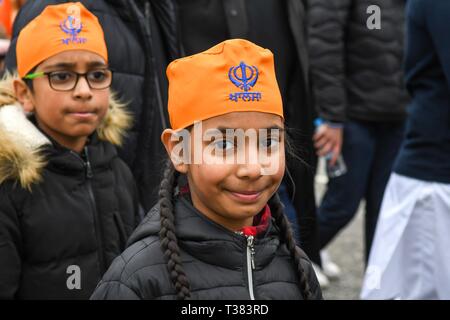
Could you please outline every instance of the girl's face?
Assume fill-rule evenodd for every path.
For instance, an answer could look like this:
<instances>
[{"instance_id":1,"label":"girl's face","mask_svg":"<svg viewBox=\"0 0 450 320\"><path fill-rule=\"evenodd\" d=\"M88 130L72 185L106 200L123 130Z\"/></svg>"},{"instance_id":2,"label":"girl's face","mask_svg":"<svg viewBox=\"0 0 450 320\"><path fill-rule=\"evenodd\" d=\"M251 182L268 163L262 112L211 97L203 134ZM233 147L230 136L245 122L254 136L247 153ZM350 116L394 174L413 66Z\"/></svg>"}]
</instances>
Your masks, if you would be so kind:
<instances>
[{"instance_id":1,"label":"girl's face","mask_svg":"<svg viewBox=\"0 0 450 320\"><path fill-rule=\"evenodd\" d=\"M241 129L245 132L256 132L256 141L246 137L240 149L236 139L227 139L227 135L218 136L210 141L202 141L203 150L202 163L195 163L194 158L195 147L200 141L194 137L191 130L190 148L191 152L191 164L180 164L175 166L178 171L187 174L192 201L194 206L210 219L233 231L237 231L243 227L252 225L254 216L261 211L278 188L284 175L285 165L284 135L282 118L273 114L258 112L234 112L202 121L202 129L203 133L211 129L217 129L221 131L228 129ZM218 152L205 152L205 147L213 145L219 150L223 150L223 155ZM225 157L235 154L234 162L226 164ZM245 161L239 161L238 151L245 155ZM267 136L259 134L259 129L267 129ZM268 155L262 159L259 155Z\"/></svg>"},{"instance_id":2,"label":"girl's face","mask_svg":"<svg viewBox=\"0 0 450 320\"><path fill-rule=\"evenodd\" d=\"M86 77L80 76L76 85L71 91L57 91L50 86L48 76L39 77L33 80L33 90L22 91L22 103L26 111L34 112L40 128L60 144L68 148L79 152L84 147L87 137L94 132L107 112L109 105L109 88L103 89L91 89L87 81L88 76L93 83L105 75L101 73L108 68L103 58L96 54L86 51L67 51L53 56L40 64L33 73L42 72L59 72L53 76L52 81L58 83L68 78L68 72L84 73L91 72Z\"/></svg>"}]
</instances>

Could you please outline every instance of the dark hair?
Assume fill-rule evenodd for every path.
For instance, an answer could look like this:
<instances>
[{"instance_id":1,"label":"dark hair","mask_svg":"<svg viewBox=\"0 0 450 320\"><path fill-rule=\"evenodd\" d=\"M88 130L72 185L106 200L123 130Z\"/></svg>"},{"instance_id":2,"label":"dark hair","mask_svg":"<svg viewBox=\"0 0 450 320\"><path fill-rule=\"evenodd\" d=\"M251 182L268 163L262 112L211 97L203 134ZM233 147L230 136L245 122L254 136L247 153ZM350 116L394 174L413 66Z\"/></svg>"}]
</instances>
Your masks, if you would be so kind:
<instances>
[{"instance_id":1,"label":"dark hair","mask_svg":"<svg viewBox=\"0 0 450 320\"><path fill-rule=\"evenodd\" d=\"M22 78L22 79L24 82L28 87L32 93L34 92L33 81L32 79L28 79ZM34 73L36 71L37 67L35 67L26 74L29 74Z\"/></svg>"},{"instance_id":2,"label":"dark hair","mask_svg":"<svg viewBox=\"0 0 450 320\"><path fill-rule=\"evenodd\" d=\"M297 249L296 243L293 231L291 225L289 221L284 213L284 206L281 201L277 193L275 193L269 201L269 205L271 209L272 216L275 220L276 225L280 230L281 235L285 237L282 240L286 245L290 253L294 260L298 272L300 284L300 288L304 299L309 301L312 297L312 295L306 274L301 264L301 257L299 252Z\"/></svg>"},{"instance_id":3,"label":"dark hair","mask_svg":"<svg viewBox=\"0 0 450 320\"><path fill-rule=\"evenodd\" d=\"M35 92L34 91L33 83L31 79L23 79L24 83L27 85L31 92Z\"/></svg>"},{"instance_id":4,"label":"dark hair","mask_svg":"<svg viewBox=\"0 0 450 320\"><path fill-rule=\"evenodd\" d=\"M304 160L302 156L307 157L308 155L308 151L296 145L294 141L294 136L303 136L299 130L287 127L285 127L285 150L286 158L285 175L289 180L292 187L291 197L291 201L293 203L296 192L296 186L295 181L292 176L289 169L289 164L293 163L296 165L300 164L300 165L304 166L309 170L313 170L309 164Z\"/></svg>"},{"instance_id":5,"label":"dark hair","mask_svg":"<svg viewBox=\"0 0 450 320\"><path fill-rule=\"evenodd\" d=\"M177 186L179 174L175 169L170 159L168 158L159 192L159 196L161 227L160 234L161 246L167 261L167 265L171 280L175 287L178 299L182 300L190 298L190 284L181 263L179 247L177 241L174 224L173 196ZM280 230L283 237L282 241L285 243L294 260L299 275L300 287L303 296L306 300L311 299L312 296L306 275L301 263L300 253L297 251L296 244L292 229L288 220L284 213L284 208L279 198L277 193L268 201L276 224Z\"/></svg>"},{"instance_id":6,"label":"dark hair","mask_svg":"<svg viewBox=\"0 0 450 320\"><path fill-rule=\"evenodd\" d=\"M178 300L184 300L190 298L190 287L188 279L183 269L181 262L179 249L175 232L174 221L173 198L174 190L177 186L179 174L174 168L170 159L168 159L159 191L160 216L161 228L159 233L161 241L161 247L167 260L167 265L171 280L175 287Z\"/></svg>"}]
</instances>

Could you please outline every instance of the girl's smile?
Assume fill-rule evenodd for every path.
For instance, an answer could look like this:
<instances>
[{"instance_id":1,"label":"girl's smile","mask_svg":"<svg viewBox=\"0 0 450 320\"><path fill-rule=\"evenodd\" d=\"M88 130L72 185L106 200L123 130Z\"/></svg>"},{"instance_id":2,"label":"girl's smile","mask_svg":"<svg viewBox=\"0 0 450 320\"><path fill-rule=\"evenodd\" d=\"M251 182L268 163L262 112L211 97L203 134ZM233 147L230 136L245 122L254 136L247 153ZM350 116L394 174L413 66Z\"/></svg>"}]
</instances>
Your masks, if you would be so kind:
<instances>
[{"instance_id":1,"label":"girl's smile","mask_svg":"<svg viewBox=\"0 0 450 320\"><path fill-rule=\"evenodd\" d=\"M233 197L234 198L241 202L248 203L252 203L258 200L262 193L260 192L251 191L245 192L231 192L230 190L230 193Z\"/></svg>"}]
</instances>

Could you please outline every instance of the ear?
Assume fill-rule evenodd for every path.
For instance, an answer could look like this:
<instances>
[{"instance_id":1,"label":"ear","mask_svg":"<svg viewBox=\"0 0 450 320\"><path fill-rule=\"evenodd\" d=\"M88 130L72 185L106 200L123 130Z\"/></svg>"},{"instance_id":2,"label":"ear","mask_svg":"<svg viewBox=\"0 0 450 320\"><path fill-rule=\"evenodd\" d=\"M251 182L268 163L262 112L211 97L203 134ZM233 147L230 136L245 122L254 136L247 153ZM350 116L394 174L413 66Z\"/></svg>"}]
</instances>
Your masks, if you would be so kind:
<instances>
[{"instance_id":1,"label":"ear","mask_svg":"<svg viewBox=\"0 0 450 320\"><path fill-rule=\"evenodd\" d=\"M179 172L185 174L188 172L188 165L187 161L189 158L189 149L188 151L190 141L188 136L184 134L181 135L172 129L165 129L161 136L161 140L175 168ZM177 136L182 138L180 140Z\"/></svg>"},{"instance_id":2,"label":"ear","mask_svg":"<svg viewBox=\"0 0 450 320\"><path fill-rule=\"evenodd\" d=\"M17 99L20 103L25 111L28 112L33 112L34 110L34 102L33 95L29 87L21 80L14 80L13 85L15 93L15 95Z\"/></svg>"}]
</instances>

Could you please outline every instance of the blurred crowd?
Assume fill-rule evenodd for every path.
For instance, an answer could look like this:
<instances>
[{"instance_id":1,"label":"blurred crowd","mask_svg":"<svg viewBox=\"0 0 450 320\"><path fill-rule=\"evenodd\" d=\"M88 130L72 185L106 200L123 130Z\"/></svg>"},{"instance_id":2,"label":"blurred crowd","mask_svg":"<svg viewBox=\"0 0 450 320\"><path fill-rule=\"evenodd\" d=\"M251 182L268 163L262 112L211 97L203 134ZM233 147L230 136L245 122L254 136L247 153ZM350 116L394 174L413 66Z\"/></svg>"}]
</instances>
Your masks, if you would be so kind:
<instances>
[{"instance_id":1,"label":"blurred crowd","mask_svg":"<svg viewBox=\"0 0 450 320\"><path fill-rule=\"evenodd\" d=\"M7 51L9 47L13 24L16 15L18 11L24 4L26 0L2 0L0 3L0 73L4 67L4 59Z\"/></svg>"}]
</instances>

